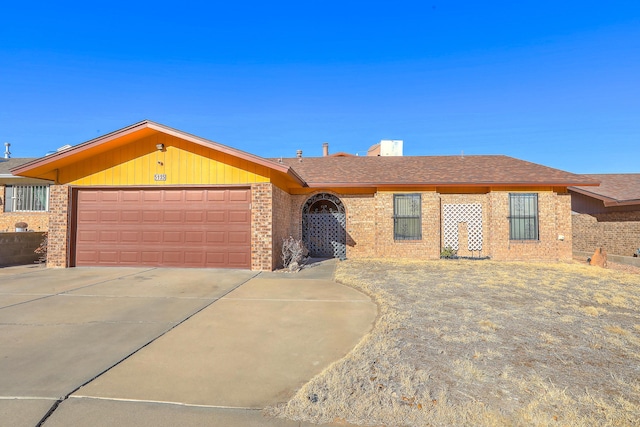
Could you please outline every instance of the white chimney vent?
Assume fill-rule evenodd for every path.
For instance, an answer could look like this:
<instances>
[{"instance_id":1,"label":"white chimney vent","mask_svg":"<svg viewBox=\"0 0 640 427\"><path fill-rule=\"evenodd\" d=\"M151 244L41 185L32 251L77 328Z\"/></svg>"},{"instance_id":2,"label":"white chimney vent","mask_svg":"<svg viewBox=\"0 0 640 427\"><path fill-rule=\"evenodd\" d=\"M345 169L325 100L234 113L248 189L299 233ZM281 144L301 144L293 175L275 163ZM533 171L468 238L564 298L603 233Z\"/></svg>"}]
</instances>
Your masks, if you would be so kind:
<instances>
[{"instance_id":1,"label":"white chimney vent","mask_svg":"<svg viewBox=\"0 0 640 427\"><path fill-rule=\"evenodd\" d=\"M4 144L5 146L5 150L4 157L5 159L9 159L11 154L9 150L9 148L11 144L9 142L5 142Z\"/></svg>"}]
</instances>

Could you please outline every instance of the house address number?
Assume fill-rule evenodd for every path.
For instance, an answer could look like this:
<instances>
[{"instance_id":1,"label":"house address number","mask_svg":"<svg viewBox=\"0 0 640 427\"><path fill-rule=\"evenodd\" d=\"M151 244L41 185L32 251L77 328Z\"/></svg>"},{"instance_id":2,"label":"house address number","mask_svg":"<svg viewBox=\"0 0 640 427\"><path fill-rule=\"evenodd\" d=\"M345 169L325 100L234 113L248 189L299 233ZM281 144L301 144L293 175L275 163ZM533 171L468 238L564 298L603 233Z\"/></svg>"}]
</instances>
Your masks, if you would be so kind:
<instances>
[{"instance_id":1,"label":"house address number","mask_svg":"<svg viewBox=\"0 0 640 427\"><path fill-rule=\"evenodd\" d=\"M155 174L154 176L154 180L157 181L166 181L166 174Z\"/></svg>"}]
</instances>

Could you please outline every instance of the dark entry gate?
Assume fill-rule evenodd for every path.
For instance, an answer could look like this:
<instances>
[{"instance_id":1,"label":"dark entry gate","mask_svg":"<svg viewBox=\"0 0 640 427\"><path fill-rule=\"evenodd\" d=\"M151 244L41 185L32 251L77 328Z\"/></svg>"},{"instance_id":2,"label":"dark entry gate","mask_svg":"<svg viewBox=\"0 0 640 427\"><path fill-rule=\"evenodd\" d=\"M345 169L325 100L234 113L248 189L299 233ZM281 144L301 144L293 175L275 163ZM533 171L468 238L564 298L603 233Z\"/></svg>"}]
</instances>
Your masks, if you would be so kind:
<instances>
[{"instance_id":1,"label":"dark entry gate","mask_svg":"<svg viewBox=\"0 0 640 427\"><path fill-rule=\"evenodd\" d=\"M345 209L340 199L333 195L326 193L320 193L309 198L303 207L302 223L303 241L312 257L328 257L346 259L346 218Z\"/></svg>"}]
</instances>

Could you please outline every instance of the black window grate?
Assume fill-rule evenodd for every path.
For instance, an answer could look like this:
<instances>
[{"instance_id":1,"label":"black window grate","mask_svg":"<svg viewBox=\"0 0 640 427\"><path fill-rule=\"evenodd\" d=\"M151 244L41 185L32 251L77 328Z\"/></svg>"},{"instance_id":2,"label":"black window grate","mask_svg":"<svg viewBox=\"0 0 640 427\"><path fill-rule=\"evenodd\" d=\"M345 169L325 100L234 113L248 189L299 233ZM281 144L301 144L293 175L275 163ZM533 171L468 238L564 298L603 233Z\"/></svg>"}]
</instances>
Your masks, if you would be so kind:
<instances>
[{"instance_id":1,"label":"black window grate","mask_svg":"<svg viewBox=\"0 0 640 427\"><path fill-rule=\"evenodd\" d=\"M510 229L510 240L539 240L538 202L538 193L509 193Z\"/></svg>"},{"instance_id":2,"label":"black window grate","mask_svg":"<svg viewBox=\"0 0 640 427\"><path fill-rule=\"evenodd\" d=\"M394 196L394 240L422 240L421 226L422 222L421 217L421 194L398 194Z\"/></svg>"}]
</instances>

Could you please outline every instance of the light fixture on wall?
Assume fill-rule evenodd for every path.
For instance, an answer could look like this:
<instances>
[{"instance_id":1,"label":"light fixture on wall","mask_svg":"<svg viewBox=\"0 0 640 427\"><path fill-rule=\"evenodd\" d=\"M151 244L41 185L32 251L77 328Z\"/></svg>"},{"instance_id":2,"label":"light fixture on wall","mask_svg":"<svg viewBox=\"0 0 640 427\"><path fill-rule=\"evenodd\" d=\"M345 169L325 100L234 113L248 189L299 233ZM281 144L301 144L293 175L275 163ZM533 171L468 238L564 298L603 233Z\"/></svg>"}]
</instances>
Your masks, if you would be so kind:
<instances>
[{"instance_id":1,"label":"light fixture on wall","mask_svg":"<svg viewBox=\"0 0 640 427\"><path fill-rule=\"evenodd\" d=\"M156 144L156 149L159 151L163 151L164 149L164 144L160 143L161 144Z\"/></svg>"}]
</instances>

